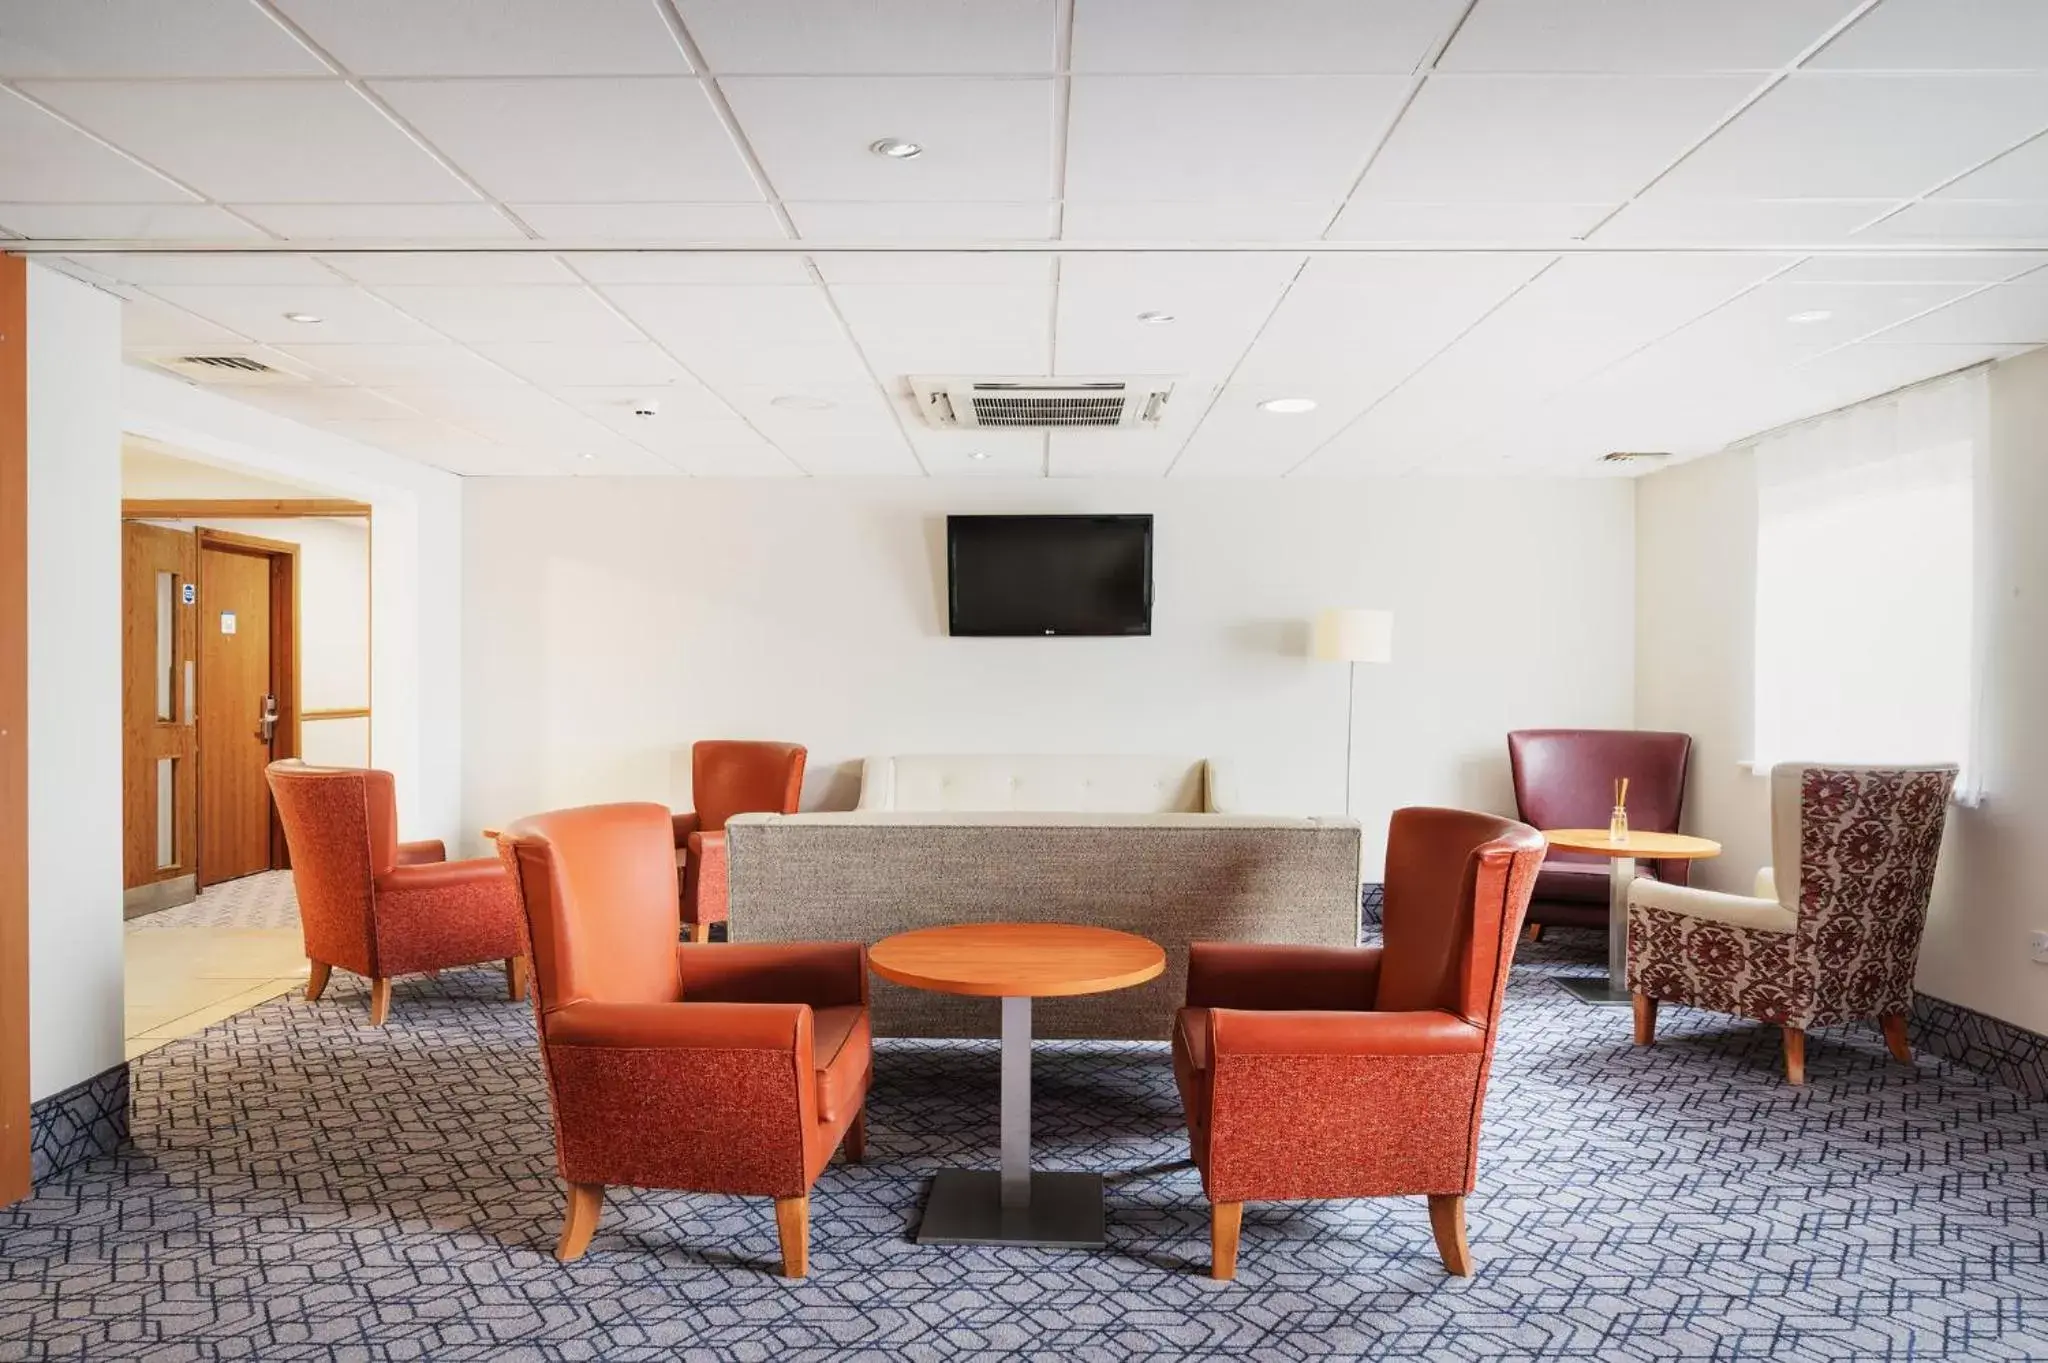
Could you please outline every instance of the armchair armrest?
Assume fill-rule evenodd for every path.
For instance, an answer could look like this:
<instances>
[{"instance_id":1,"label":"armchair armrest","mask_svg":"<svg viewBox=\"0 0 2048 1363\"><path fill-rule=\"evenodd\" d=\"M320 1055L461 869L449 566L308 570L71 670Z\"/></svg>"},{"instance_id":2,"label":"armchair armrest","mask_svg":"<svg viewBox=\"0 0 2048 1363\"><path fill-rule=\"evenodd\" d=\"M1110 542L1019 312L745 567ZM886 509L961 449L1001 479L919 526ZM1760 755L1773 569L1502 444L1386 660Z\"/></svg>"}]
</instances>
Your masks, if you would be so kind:
<instances>
[{"instance_id":1,"label":"armchair armrest","mask_svg":"<svg viewBox=\"0 0 2048 1363\"><path fill-rule=\"evenodd\" d=\"M1372 1012L1316 1010L1256 1011L1213 1007L1208 1014L1209 1044L1213 1065L1231 1057L1266 1056L1384 1056L1479 1055L1485 1050L1486 1030L1446 1011Z\"/></svg>"},{"instance_id":2,"label":"armchair armrest","mask_svg":"<svg viewBox=\"0 0 2048 1363\"><path fill-rule=\"evenodd\" d=\"M657 1049L757 1050L796 1054L808 1069L811 1035L811 1009L802 1003L608 1003L587 1001L568 1005L546 1016L546 1041L551 1046Z\"/></svg>"},{"instance_id":3,"label":"armchair armrest","mask_svg":"<svg viewBox=\"0 0 2048 1363\"><path fill-rule=\"evenodd\" d=\"M403 866L445 862L446 850L443 841L434 839L398 843L396 850L396 865Z\"/></svg>"},{"instance_id":4,"label":"armchair armrest","mask_svg":"<svg viewBox=\"0 0 2048 1363\"><path fill-rule=\"evenodd\" d=\"M1774 899L1756 898L1682 886L1674 886L1639 878L1630 887L1628 902L1631 907L1641 906L1695 918L1720 922L1743 928L1792 933L1796 929L1797 916Z\"/></svg>"},{"instance_id":5,"label":"armchair armrest","mask_svg":"<svg viewBox=\"0 0 2048 1363\"><path fill-rule=\"evenodd\" d=\"M1779 902L1774 866L1764 866L1757 872L1753 885L1752 893L1755 898Z\"/></svg>"},{"instance_id":6,"label":"armchair armrest","mask_svg":"<svg viewBox=\"0 0 2048 1363\"><path fill-rule=\"evenodd\" d=\"M698 832L701 826L700 816L694 810L678 813L672 813L673 839L677 848L685 847L690 837Z\"/></svg>"},{"instance_id":7,"label":"armchair armrest","mask_svg":"<svg viewBox=\"0 0 2048 1363\"><path fill-rule=\"evenodd\" d=\"M398 865L375 879L377 893L433 892L460 888L496 880L509 880L509 874L502 860L492 857L451 862L440 861Z\"/></svg>"},{"instance_id":8,"label":"armchair armrest","mask_svg":"<svg viewBox=\"0 0 2048 1363\"><path fill-rule=\"evenodd\" d=\"M682 909L683 921L693 926L726 921L728 901L728 864L725 832L720 830L691 832L686 839L687 856L683 869Z\"/></svg>"},{"instance_id":9,"label":"armchair armrest","mask_svg":"<svg viewBox=\"0 0 2048 1363\"><path fill-rule=\"evenodd\" d=\"M1190 945L1186 1003L1192 1007L1275 1010L1323 1009L1357 1011L1370 1009L1376 996L1381 953L1379 948L1331 947L1223 942L1197 942Z\"/></svg>"},{"instance_id":10,"label":"armchair armrest","mask_svg":"<svg viewBox=\"0 0 2048 1363\"><path fill-rule=\"evenodd\" d=\"M868 1000L865 946L849 942L809 942L805 943L776 943L680 944L677 952L684 1002L808 1004L813 1007L865 1005Z\"/></svg>"}]
</instances>

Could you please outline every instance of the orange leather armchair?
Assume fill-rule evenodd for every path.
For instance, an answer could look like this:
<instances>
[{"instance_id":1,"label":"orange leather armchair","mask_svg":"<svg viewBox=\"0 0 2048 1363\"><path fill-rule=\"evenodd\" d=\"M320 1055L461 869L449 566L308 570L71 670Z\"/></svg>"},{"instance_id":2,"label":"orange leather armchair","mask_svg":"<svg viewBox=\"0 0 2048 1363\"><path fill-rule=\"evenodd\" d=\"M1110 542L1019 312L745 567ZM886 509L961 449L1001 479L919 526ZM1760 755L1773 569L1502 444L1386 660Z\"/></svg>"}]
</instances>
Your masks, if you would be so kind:
<instances>
[{"instance_id":1,"label":"orange leather armchair","mask_svg":"<svg viewBox=\"0 0 2048 1363\"><path fill-rule=\"evenodd\" d=\"M499 848L517 883L534 949L536 1006L555 1129L559 1173L570 1186L557 1258L571 1261L586 1252L609 1185L774 1197L785 1277L807 1272L809 1191L837 1147L856 1163L865 1153L864 1103L872 1072L865 950L856 942L705 946L678 942L670 812L656 804L616 804L558 811L519 821L500 835Z\"/></svg>"},{"instance_id":2,"label":"orange leather armchair","mask_svg":"<svg viewBox=\"0 0 2048 1363\"><path fill-rule=\"evenodd\" d=\"M683 854L681 874L682 919L694 942L708 942L711 923L727 921L727 867L724 828L730 816L744 812L791 813L798 811L807 752L801 745L735 740L705 740L692 745L694 811L672 816L674 847Z\"/></svg>"},{"instance_id":3,"label":"orange leather armchair","mask_svg":"<svg viewBox=\"0 0 2048 1363\"><path fill-rule=\"evenodd\" d=\"M1179 1012L1173 1038L1173 1063L1205 1192L1212 1202L1212 1277L1234 1278L1243 1202L1426 1194L1438 1251L1450 1273L1470 1274L1463 1202L1475 1185L1480 1120L1507 973L1545 845L1536 830L1498 817L1449 809L1409 808L1394 813L1387 849L1382 948L1344 948L1198 942L1191 948L1186 1007Z\"/></svg>"},{"instance_id":4,"label":"orange leather armchair","mask_svg":"<svg viewBox=\"0 0 2048 1363\"><path fill-rule=\"evenodd\" d=\"M313 767L292 760L270 764L267 775L288 846L310 973L306 998L319 1000L336 965L371 979L371 1024L383 1025L388 1016L393 976L503 959L510 999L526 994L527 964L523 924L511 881L496 857L448 862L440 840L399 843L392 774L377 770Z\"/></svg>"}]
</instances>

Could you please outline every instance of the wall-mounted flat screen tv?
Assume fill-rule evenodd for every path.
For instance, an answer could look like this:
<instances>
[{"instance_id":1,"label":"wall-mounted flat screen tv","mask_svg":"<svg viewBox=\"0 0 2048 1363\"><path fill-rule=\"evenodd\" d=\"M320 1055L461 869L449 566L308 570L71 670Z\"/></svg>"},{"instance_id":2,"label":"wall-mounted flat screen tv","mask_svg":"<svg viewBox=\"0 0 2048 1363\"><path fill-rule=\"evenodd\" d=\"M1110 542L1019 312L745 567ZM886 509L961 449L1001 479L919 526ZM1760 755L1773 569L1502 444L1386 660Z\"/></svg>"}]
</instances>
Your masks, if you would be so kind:
<instances>
[{"instance_id":1,"label":"wall-mounted flat screen tv","mask_svg":"<svg viewBox=\"0 0 2048 1363\"><path fill-rule=\"evenodd\" d=\"M1152 600L1152 517L1148 515L953 515L948 517L949 633L956 636L1061 636L1150 635Z\"/></svg>"}]
</instances>

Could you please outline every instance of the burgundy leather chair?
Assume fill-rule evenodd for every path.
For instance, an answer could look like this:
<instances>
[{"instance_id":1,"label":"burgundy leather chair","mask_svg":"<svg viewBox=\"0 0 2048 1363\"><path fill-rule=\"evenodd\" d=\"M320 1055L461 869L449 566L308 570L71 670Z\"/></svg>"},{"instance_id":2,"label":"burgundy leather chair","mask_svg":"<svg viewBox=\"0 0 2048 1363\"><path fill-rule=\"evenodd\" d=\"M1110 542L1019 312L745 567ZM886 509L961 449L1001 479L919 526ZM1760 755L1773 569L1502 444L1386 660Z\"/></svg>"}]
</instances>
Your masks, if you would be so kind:
<instances>
[{"instance_id":1,"label":"burgundy leather chair","mask_svg":"<svg viewBox=\"0 0 2048 1363\"><path fill-rule=\"evenodd\" d=\"M556 811L517 821L499 836L500 854L512 875L533 942L535 1000L560 1172L569 1189L557 1258L567 1262L583 1255L597 1226L607 1186L648 1187L775 1198L783 1275L802 1278L807 1270L810 1189L836 1149L857 1163L865 1148L864 1103L872 1075L865 950L858 942L710 945L679 943L670 812L657 804L619 804Z\"/></svg>"},{"instance_id":2,"label":"burgundy leather chair","mask_svg":"<svg viewBox=\"0 0 2048 1363\"><path fill-rule=\"evenodd\" d=\"M1470 1274L1463 1204L1475 1185L1481 1114L1514 946L1545 847L1536 830L1495 816L1448 809L1408 808L1393 814L1387 851L1382 948L1197 942L1191 946L1186 1005L1177 1015L1171 1049L1195 1161L1212 1208L1212 1278L1234 1277L1243 1202L1425 1194L1438 1251L1451 1274Z\"/></svg>"},{"instance_id":3,"label":"burgundy leather chair","mask_svg":"<svg viewBox=\"0 0 2048 1363\"><path fill-rule=\"evenodd\" d=\"M1690 736L1677 732L1577 729L1533 729L1509 732L1507 742L1519 818L1538 829L1607 828L1613 807L1614 782L1621 777L1629 780L1627 808L1631 830L1675 833L1680 831ZM1531 941L1548 925L1608 929L1610 907L1610 864L1607 858L1553 849L1543 864L1528 913ZM1686 884L1691 863L1681 860L1637 862L1638 874L1676 885Z\"/></svg>"},{"instance_id":4,"label":"burgundy leather chair","mask_svg":"<svg viewBox=\"0 0 2048 1363\"><path fill-rule=\"evenodd\" d=\"M807 750L795 744L731 740L704 740L692 745L694 811L673 815L674 846L681 855L682 921L694 942L708 942L711 924L727 920L727 867L724 828L730 816L741 813L795 813L799 808Z\"/></svg>"}]
</instances>

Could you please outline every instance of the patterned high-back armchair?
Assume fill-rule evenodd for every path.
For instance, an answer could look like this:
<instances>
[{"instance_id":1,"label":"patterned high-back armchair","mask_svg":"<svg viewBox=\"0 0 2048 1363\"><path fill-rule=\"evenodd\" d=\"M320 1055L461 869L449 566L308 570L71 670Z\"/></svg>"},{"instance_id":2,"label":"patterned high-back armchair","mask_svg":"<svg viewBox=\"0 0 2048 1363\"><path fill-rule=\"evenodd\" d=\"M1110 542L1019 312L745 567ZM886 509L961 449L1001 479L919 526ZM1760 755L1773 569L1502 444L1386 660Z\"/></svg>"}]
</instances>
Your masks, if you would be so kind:
<instances>
[{"instance_id":1,"label":"patterned high-back armchair","mask_svg":"<svg viewBox=\"0 0 2048 1363\"><path fill-rule=\"evenodd\" d=\"M1876 1018L1895 1057L1910 1062L1906 1020L1949 799L1958 771L1954 765L1892 767L1780 764L1772 770L1773 866L1762 869L1751 897L1637 880L1629 896L1628 980L1635 1004L1637 1045L1653 1041L1657 1005L1664 1001L1725 1012L1781 1026L1789 1082L1803 1083L1806 1029Z\"/></svg>"}]
</instances>

